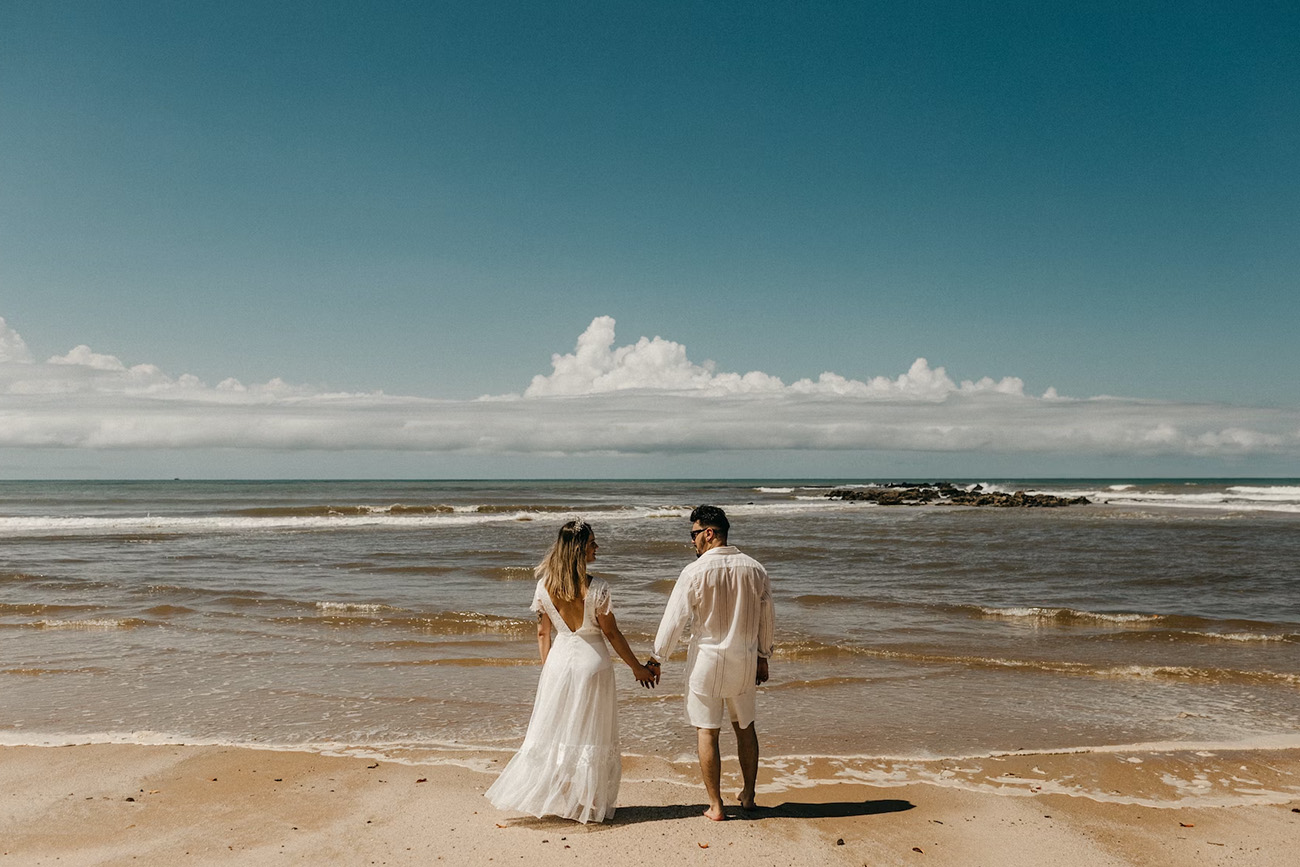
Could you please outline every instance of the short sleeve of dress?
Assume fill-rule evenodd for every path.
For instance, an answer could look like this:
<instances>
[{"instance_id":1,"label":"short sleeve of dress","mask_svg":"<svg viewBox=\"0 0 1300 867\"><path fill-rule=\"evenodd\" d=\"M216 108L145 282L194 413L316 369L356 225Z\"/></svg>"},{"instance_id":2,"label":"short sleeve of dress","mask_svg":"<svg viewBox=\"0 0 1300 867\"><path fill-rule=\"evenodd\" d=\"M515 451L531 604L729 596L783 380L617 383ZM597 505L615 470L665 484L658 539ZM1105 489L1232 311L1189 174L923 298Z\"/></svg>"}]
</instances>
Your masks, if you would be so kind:
<instances>
[{"instance_id":1,"label":"short sleeve of dress","mask_svg":"<svg viewBox=\"0 0 1300 867\"><path fill-rule=\"evenodd\" d=\"M593 579L589 586L589 593L593 606L593 610L597 615L612 614L612 602L610 590L608 583L601 579Z\"/></svg>"},{"instance_id":2,"label":"short sleeve of dress","mask_svg":"<svg viewBox=\"0 0 1300 867\"><path fill-rule=\"evenodd\" d=\"M543 580L539 580L536 586L533 598L529 609L536 614L540 614L544 611L542 598L546 591Z\"/></svg>"}]
</instances>

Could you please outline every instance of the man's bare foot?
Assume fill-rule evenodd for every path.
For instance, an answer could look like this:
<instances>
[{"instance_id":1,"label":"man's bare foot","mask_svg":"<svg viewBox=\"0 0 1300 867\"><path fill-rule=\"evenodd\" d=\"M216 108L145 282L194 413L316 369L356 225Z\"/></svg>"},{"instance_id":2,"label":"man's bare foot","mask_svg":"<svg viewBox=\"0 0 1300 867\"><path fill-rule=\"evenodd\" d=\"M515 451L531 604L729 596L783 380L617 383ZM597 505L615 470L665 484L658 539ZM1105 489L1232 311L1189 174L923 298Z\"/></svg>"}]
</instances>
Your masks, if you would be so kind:
<instances>
[{"instance_id":1,"label":"man's bare foot","mask_svg":"<svg viewBox=\"0 0 1300 867\"><path fill-rule=\"evenodd\" d=\"M721 807L716 808L710 807L703 812L704 817L714 821L723 821L727 818Z\"/></svg>"},{"instance_id":2,"label":"man's bare foot","mask_svg":"<svg viewBox=\"0 0 1300 867\"><path fill-rule=\"evenodd\" d=\"M737 795L741 808L745 810L751 810L756 809L756 805L754 793L746 793L742 791Z\"/></svg>"}]
</instances>

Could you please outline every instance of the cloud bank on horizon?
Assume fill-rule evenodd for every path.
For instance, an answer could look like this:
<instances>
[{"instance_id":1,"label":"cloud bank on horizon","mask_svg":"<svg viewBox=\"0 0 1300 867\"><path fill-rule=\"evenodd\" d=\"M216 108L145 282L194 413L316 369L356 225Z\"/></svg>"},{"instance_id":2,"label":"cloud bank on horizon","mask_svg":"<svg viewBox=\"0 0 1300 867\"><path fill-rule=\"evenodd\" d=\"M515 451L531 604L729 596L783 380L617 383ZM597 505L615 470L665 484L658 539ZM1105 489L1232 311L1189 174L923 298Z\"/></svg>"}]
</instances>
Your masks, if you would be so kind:
<instances>
[{"instance_id":1,"label":"cloud bank on horizon","mask_svg":"<svg viewBox=\"0 0 1300 867\"><path fill-rule=\"evenodd\" d=\"M190 375L170 376L152 364L131 365L83 345L38 363L20 334L0 318L0 448L382 450L500 454L572 455L763 450L858 450L1234 457L1257 455L1300 456L1300 408L1239 407L1110 397L1064 398L1051 389L1039 397L1025 395L1023 380L1013 377L958 382L920 357L905 374L859 381L829 372L788 384L764 372L718 372L712 362L692 363L684 346L657 336L616 347L615 319L603 315L590 322L572 353L553 355L551 373L535 375L523 393L457 401L373 393L334 393L278 380L248 386L231 377L211 386Z\"/></svg>"},{"instance_id":2,"label":"cloud bank on horizon","mask_svg":"<svg viewBox=\"0 0 1300 867\"><path fill-rule=\"evenodd\" d=\"M787 386L781 379L755 370L746 374L716 373L712 361L697 365L688 360L685 346L656 336L652 339L641 337L636 343L615 349L615 320L607 315L595 318L578 339L575 353L552 356L553 373L535 376L523 396L528 397L592 395L628 390L645 390L712 395L778 396L783 395L833 395L866 398L910 398L920 400L941 400L953 392L967 393L994 392L1023 396L1024 382L1012 376L996 382L986 377L977 382L965 381L958 388L941 368L931 369L926 359L918 358L908 372L894 379L881 376L864 383L829 372L822 373L817 380L803 379ZM1047 397L1055 397L1055 389L1049 389Z\"/></svg>"}]
</instances>

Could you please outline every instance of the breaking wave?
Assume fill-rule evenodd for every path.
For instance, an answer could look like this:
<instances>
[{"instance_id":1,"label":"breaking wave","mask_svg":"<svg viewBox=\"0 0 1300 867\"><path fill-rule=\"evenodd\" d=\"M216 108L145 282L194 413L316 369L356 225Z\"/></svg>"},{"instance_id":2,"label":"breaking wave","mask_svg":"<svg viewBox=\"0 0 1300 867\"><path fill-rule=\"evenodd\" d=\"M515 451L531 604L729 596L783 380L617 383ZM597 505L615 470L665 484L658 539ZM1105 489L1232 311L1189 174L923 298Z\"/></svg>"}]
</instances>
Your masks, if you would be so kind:
<instances>
[{"instance_id":1,"label":"breaking wave","mask_svg":"<svg viewBox=\"0 0 1300 867\"><path fill-rule=\"evenodd\" d=\"M982 606L960 606L978 612L980 616L1015 620L1052 621L1063 623L1092 623L1121 624L1154 623L1163 619L1162 615L1155 614L1094 612L1061 607L1010 607L1002 608Z\"/></svg>"}]
</instances>

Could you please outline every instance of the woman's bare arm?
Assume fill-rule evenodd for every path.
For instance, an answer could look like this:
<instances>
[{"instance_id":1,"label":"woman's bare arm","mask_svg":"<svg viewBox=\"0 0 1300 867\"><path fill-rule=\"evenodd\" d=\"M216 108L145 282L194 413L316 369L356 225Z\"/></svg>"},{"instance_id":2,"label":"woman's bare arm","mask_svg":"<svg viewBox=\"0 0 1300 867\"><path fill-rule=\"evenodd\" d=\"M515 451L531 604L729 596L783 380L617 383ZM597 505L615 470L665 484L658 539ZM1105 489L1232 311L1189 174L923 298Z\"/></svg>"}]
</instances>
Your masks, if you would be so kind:
<instances>
[{"instance_id":1,"label":"woman's bare arm","mask_svg":"<svg viewBox=\"0 0 1300 867\"><path fill-rule=\"evenodd\" d=\"M540 658L542 663L545 663L551 646L552 636L552 624L546 612L543 611L539 613L537 628L537 639Z\"/></svg>"},{"instance_id":2,"label":"woman's bare arm","mask_svg":"<svg viewBox=\"0 0 1300 867\"><path fill-rule=\"evenodd\" d=\"M632 670L633 674L637 681L648 687L653 687L656 679L654 673L648 668L639 662L619 628L614 614L610 611L597 614L597 621L603 633L617 654Z\"/></svg>"}]
</instances>

